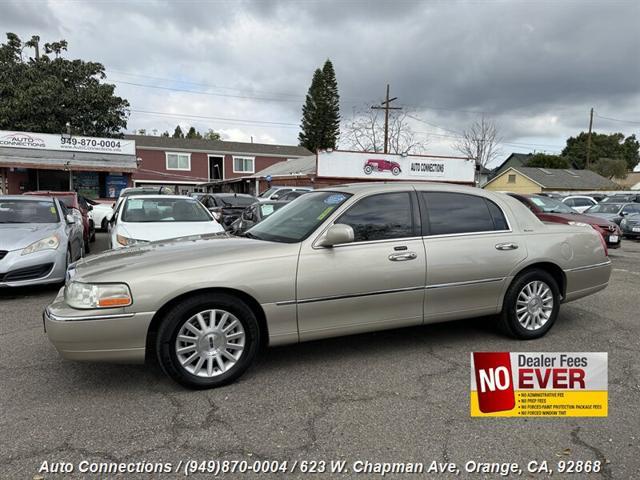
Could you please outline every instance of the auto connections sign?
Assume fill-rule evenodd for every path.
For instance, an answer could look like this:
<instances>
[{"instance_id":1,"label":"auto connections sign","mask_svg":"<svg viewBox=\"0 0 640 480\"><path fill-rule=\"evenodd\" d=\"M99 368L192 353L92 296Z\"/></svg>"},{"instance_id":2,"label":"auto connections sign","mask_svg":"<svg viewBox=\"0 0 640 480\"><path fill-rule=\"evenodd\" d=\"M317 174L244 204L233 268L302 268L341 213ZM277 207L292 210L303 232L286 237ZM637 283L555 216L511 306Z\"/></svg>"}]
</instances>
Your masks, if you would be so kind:
<instances>
[{"instance_id":1,"label":"auto connections sign","mask_svg":"<svg viewBox=\"0 0 640 480\"><path fill-rule=\"evenodd\" d=\"M381 180L404 180L473 183L475 174L475 163L473 159L457 157L447 157L420 155L402 155L365 152L353 152L337 151L321 151L317 153L317 177L324 177Z\"/></svg>"},{"instance_id":2,"label":"auto connections sign","mask_svg":"<svg viewBox=\"0 0 640 480\"><path fill-rule=\"evenodd\" d=\"M484 352L472 352L471 357L471 382L470 409L472 417L494 416L503 417L521 416L532 417L608 417L608 389L607 352L566 353Z\"/></svg>"},{"instance_id":3,"label":"auto connections sign","mask_svg":"<svg viewBox=\"0 0 640 480\"><path fill-rule=\"evenodd\" d=\"M78 152L135 155L135 141L116 138L107 138L72 136L66 136L49 134L11 131L0 131L0 147L42 150L67 151Z\"/></svg>"}]
</instances>

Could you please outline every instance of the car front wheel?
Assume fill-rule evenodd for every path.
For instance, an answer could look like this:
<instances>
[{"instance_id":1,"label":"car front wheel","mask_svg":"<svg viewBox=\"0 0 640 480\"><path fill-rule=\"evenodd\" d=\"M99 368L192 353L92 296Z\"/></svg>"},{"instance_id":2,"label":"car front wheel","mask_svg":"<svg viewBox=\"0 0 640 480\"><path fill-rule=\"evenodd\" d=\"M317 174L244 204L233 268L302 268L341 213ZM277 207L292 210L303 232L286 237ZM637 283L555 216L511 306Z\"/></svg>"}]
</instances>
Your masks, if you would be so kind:
<instances>
[{"instance_id":1,"label":"car front wheel","mask_svg":"<svg viewBox=\"0 0 640 480\"><path fill-rule=\"evenodd\" d=\"M260 333L257 320L251 309L238 298L225 294L191 296L169 311L159 329L157 338L156 351L159 362L164 371L175 381L187 387L197 389L215 388L232 382L242 375L252 363L257 353L260 342Z\"/></svg>"},{"instance_id":2,"label":"car front wheel","mask_svg":"<svg viewBox=\"0 0 640 480\"><path fill-rule=\"evenodd\" d=\"M499 325L504 332L513 337L525 340L538 338L544 336L552 327L558 316L560 301L560 292L556 281L550 274L542 270L534 269L517 276L510 286L505 296L502 313L499 318Z\"/></svg>"}]
</instances>

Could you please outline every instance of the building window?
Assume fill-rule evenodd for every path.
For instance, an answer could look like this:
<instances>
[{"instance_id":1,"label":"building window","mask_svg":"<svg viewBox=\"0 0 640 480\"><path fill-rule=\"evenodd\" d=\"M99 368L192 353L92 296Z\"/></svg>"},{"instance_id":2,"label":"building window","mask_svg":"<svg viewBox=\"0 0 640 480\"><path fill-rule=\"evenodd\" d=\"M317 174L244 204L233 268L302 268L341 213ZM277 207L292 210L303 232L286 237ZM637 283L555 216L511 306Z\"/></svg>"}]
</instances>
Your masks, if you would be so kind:
<instances>
[{"instance_id":1,"label":"building window","mask_svg":"<svg viewBox=\"0 0 640 480\"><path fill-rule=\"evenodd\" d=\"M191 159L190 154L186 153L166 153L166 170L191 170Z\"/></svg>"},{"instance_id":2,"label":"building window","mask_svg":"<svg viewBox=\"0 0 640 480\"><path fill-rule=\"evenodd\" d=\"M254 157L241 157L233 156L233 173L254 173Z\"/></svg>"},{"instance_id":3,"label":"building window","mask_svg":"<svg viewBox=\"0 0 640 480\"><path fill-rule=\"evenodd\" d=\"M512 174L508 175L508 183L516 183L516 176L515 174Z\"/></svg>"}]
</instances>

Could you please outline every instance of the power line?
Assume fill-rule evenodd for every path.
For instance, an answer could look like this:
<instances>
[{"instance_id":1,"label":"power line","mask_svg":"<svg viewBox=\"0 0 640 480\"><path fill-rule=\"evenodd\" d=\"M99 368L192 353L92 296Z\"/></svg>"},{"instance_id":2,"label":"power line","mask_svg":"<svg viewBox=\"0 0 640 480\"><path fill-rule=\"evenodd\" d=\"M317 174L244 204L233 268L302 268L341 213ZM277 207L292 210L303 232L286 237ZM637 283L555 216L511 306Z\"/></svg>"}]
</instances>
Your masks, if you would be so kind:
<instances>
[{"instance_id":1,"label":"power line","mask_svg":"<svg viewBox=\"0 0 640 480\"><path fill-rule=\"evenodd\" d=\"M636 124L640 125L640 121L636 121L626 120L608 117L599 115L597 112L594 112L595 116L602 119L619 122L632 124Z\"/></svg>"},{"instance_id":2,"label":"power line","mask_svg":"<svg viewBox=\"0 0 640 480\"><path fill-rule=\"evenodd\" d=\"M130 111L135 113L152 116L193 119L200 120L212 120L231 123L279 127L284 128L299 128L299 125L294 123L280 122L266 121L245 119L221 117L196 115L181 113L165 112L131 109Z\"/></svg>"}]
</instances>

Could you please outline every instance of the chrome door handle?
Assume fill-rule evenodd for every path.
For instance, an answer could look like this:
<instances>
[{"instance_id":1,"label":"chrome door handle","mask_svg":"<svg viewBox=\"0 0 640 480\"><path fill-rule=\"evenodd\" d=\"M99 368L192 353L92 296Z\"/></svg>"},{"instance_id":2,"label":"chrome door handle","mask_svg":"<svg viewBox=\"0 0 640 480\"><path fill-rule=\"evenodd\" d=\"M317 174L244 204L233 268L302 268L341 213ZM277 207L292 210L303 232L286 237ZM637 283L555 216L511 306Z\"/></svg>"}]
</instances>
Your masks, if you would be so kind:
<instances>
[{"instance_id":1,"label":"chrome door handle","mask_svg":"<svg viewBox=\"0 0 640 480\"><path fill-rule=\"evenodd\" d=\"M495 245L495 248L502 251L507 250L514 250L518 248L518 245L514 243L501 243Z\"/></svg>"},{"instance_id":2,"label":"chrome door handle","mask_svg":"<svg viewBox=\"0 0 640 480\"><path fill-rule=\"evenodd\" d=\"M406 252L402 253L398 253L389 255L388 258L391 261L403 261L412 260L417 258L417 254L414 252Z\"/></svg>"}]
</instances>

